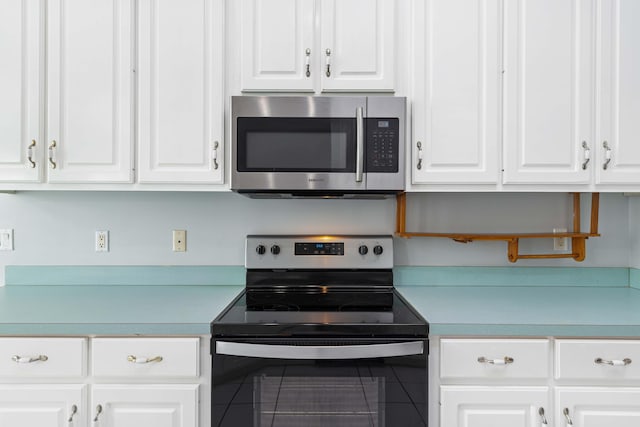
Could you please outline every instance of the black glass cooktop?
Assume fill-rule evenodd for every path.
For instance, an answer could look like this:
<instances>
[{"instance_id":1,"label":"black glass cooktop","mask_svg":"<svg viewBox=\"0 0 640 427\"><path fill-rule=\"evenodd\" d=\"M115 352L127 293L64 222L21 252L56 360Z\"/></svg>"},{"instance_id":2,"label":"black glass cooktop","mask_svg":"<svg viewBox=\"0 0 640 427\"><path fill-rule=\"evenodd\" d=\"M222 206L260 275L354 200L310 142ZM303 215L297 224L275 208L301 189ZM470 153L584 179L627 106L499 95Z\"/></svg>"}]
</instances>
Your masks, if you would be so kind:
<instances>
[{"instance_id":1,"label":"black glass cooktop","mask_svg":"<svg viewBox=\"0 0 640 427\"><path fill-rule=\"evenodd\" d=\"M243 291L212 323L211 329L214 336L311 336L320 335L360 337L389 336L426 337L428 333L428 324L393 288L382 290L348 290L322 292L321 288L311 292L302 290L281 292L265 291Z\"/></svg>"}]
</instances>

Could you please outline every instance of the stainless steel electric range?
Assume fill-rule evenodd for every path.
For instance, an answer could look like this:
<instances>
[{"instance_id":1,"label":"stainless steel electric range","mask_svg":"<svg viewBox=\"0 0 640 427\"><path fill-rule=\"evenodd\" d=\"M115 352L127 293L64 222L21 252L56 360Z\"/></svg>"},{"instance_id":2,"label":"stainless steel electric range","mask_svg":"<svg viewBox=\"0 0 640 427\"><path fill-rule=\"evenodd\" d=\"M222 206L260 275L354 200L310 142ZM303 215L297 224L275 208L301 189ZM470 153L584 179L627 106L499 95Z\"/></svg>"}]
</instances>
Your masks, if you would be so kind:
<instances>
[{"instance_id":1,"label":"stainless steel electric range","mask_svg":"<svg viewBox=\"0 0 640 427\"><path fill-rule=\"evenodd\" d=\"M277 236L263 235L246 237L246 288L212 323L212 425L221 427L254 426L286 427L293 426L372 427L427 426L428 352L428 324L395 290L393 284L393 240L391 236Z\"/></svg>"}]
</instances>

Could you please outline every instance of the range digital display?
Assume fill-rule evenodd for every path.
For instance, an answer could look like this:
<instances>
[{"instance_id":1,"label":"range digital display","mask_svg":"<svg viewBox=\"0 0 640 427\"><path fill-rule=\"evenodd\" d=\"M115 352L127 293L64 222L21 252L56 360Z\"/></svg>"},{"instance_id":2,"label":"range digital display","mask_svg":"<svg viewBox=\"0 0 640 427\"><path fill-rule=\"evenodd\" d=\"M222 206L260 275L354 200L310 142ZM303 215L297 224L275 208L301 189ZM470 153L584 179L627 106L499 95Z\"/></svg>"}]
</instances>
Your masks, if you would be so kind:
<instances>
[{"instance_id":1,"label":"range digital display","mask_svg":"<svg viewBox=\"0 0 640 427\"><path fill-rule=\"evenodd\" d=\"M306 242L302 243L295 243L295 255L344 255L344 243L340 242Z\"/></svg>"}]
</instances>

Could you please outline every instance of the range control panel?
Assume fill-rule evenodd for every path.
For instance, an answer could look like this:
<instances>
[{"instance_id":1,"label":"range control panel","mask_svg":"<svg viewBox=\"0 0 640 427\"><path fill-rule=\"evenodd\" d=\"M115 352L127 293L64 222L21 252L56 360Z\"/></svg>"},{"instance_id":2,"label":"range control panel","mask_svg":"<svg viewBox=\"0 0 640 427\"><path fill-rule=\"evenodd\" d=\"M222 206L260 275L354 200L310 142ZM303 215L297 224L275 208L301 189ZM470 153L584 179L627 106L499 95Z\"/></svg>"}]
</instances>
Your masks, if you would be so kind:
<instances>
[{"instance_id":1,"label":"range control panel","mask_svg":"<svg viewBox=\"0 0 640 427\"><path fill-rule=\"evenodd\" d=\"M249 269L359 269L391 269L393 265L393 237L388 235L251 235L246 238L245 267Z\"/></svg>"}]
</instances>

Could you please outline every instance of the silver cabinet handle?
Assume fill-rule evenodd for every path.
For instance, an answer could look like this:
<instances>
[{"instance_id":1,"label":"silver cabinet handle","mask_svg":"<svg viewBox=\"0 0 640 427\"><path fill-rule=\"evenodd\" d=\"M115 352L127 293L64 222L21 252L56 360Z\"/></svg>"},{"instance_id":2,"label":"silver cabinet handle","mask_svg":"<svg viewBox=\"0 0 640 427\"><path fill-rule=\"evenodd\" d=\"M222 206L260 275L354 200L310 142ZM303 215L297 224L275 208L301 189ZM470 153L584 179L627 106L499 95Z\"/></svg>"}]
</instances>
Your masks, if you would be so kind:
<instances>
[{"instance_id":1,"label":"silver cabinet handle","mask_svg":"<svg viewBox=\"0 0 640 427\"><path fill-rule=\"evenodd\" d=\"M538 412L541 420L541 424L546 426L547 424L548 426L548 422L545 415L545 412L543 407L540 407Z\"/></svg>"},{"instance_id":2,"label":"silver cabinet handle","mask_svg":"<svg viewBox=\"0 0 640 427\"><path fill-rule=\"evenodd\" d=\"M363 108L359 106L356 110L356 182L362 182L363 178L364 158L364 127Z\"/></svg>"},{"instance_id":3,"label":"silver cabinet handle","mask_svg":"<svg viewBox=\"0 0 640 427\"><path fill-rule=\"evenodd\" d=\"M15 355L10 359L14 362L19 363L32 363L40 361L45 362L48 360L48 356L44 355L39 355L34 357L24 356Z\"/></svg>"},{"instance_id":4,"label":"silver cabinet handle","mask_svg":"<svg viewBox=\"0 0 640 427\"><path fill-rule=\"evenodd\" d=\"M127 355L127 361L138 364L144 364L151 363L160 362L164 359L163 358L162 356L157 356L150 358L138 357L133 355L129 355L128 357Z\"/></svg>"},{"instance_id":5,"label":"silver cabinet handle","mask_svg":"<svg viewBox=\"0 0 640 427\"><path fill-rule=\"evenodd\" d=\"M305 51L305 62L306 72L306 76L308 79L311 75L310 66L310 61L311 49L307 48Z\"/></svg>"},{"instance_id":6,"label":"silver cabinet handle","mask_svg":"<svg viewBox=\"0 0 640 427\"><path fill-rule=\"evenodd\" d=\"M603 164L603 169L606 170L608 169L608 166L611 161L612 157L612 151L610 147L609 146L607 141L603 141L603 147L605 150L605 154L604 152L605 157L605 161Z\"/></svg>"},{"instance_id":7,"label":"silver cabinet handle","mask_svg":"<svg viewBox=\"0 0 640 427\"><path fill-rule=\"evenodd\" d=\"M68 419L68 423L72 423L73 421L73 419L76 414L78 410L77 406L74 403L71 408L71 413Z\"/></svg>"},{"instance_id":8,"label":"silver cabinet handle","mask_svg":"<svg viewBox=\"0 0 640 427\"><path fill-rule=\"evenodd\" d=\"M418 170L421 170L422 166L423 151L422 150L422 144L419 140L416 145L418 150L417 153L418 161L417 166L416 166Z\"/></svg>"},{"instance_id":9,"label":"silver cabinet handle","mask_svg":"<svg viewBox=\"0 0 640 427\"><path fill-rule=\"evenodd\" d=\"M584 153L584 161L582 165L582 169L585 171L590 160L590 149L585 140L582 142L582 146Z\"/></svg>"},{"instance_id":10,"label":"silver cabinet handle","mask_svg":"<svg viewBox=\"0 0 640 427\"><path fill-rule=\"evenodd\" d=\"M567 425L573 425L572 419L569 414L569 410L568 408L564 408L563 410L563 414L565 417Z\"/></svg>"},{"instance_id":11,"label":"silver cabinet handle","mask_svg":"<svg viewBox=\"0 0 640 427\"><path fill-rule=\"evenodd\" d=\"M93 423L98 422L98 419L103 410L102 405L98 404L96 408L96 414L94 418L93 419Z\"/></svg>"},{"instance_id":12,"label":"silver cabinet handle","mask_svg":"<svg viewBox=\"0 0 640 427\"><path fill-rule=\"evenodd\" d=\"M483 356L477 358L478 363L483 363L497 365L505 365L514 363L514 359L511 357L505 356L504 358L500 359L489 359Z\"/></svg>"},{"instance_id":13,"label":"silver cabinet handle","mask_svg":"<svg viewBox=\"0 0 640 427\"><path fill-rule=\"evenodd\" d=\"M330 61L331 51L332 50L327 48L325 52L326 56L326 77L330 77L331 75L331 66Z\"/></svg>"},{"instance_id":14,"label":"silver cabinet handle","mask_svg":"<svg viewBox=\"0 0 640 427\"><path fill-rule=\"evenodd\" d=\"M52 169L56 169L57 165L56 161L55 160L55 150L57 146L55 139L51 144L48 149L49 151L49 156L48 158Z\"/></svg>"},{"instance_id":15,"label":"silver cabinet handle","mask_svg":"<svg viewBox=\"0 0 640 427\"><path fill-rule=\"evenodd\" d=\"M608 360L601 358L597 358L593 361L597 364L603 365L618 366L626 366L632 363L632 360L628 358L625 358L621 360Z\"/></svg>"},{"instance_id":16,"label":"silver cabinet handle","mask_svg":"<svg viewBox=\"0 0 640 427\"><path fill-rule=\"evenodd\" d=\"M217 141L216 140L213 144L212 157L213 166L214 170L217 170L219 168L219 164L217 160L218 158L218 152L219 142Z\"/></svg>"},{"instance_id":17,"label":"silver cabinet handle","mask_svg":"<svg viewBox=\"0 0 640 427\"><path fill-rule=\"evenodd\" d=\"M36 141L34 140L33 139L27 150L27 154L29 163L31 168L35 168L36 164L33 159L34 155L34 149L36 145Z\"/></svg>"},{"instance_id":18,"label":"silver cabinet handle","mask_svg":"<svg viewBox=\"0 0 640 427\"><path fill-rule=\"evenodd\" d=\"M253 357L296 360L311 359L357 359L419 355L424 353L424 343L420 341L398 343L343 346L310 346L278 345L243 343L218 341L215 348L216 354L235 356Z\"/></svg>"}]
</instances>

